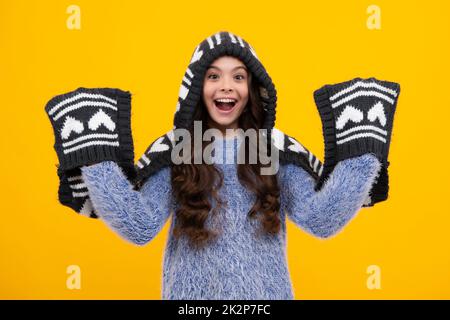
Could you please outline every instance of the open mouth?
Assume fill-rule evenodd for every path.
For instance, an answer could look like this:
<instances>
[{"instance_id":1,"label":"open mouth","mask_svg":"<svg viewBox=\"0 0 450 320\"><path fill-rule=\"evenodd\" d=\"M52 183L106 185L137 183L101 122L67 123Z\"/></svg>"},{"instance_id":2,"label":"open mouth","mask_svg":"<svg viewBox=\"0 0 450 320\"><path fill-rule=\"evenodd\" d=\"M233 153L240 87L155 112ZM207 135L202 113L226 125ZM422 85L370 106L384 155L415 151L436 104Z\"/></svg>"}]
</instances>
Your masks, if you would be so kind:
<instances>
[{"instance_id":1,"label":"open mouth","mask_svg":"<svg viewBox=\"0 0 450 320\"><path fill-rule=\"evenodd\" d=\"M232 110L235 106L237 101L236 99L218 99L214 100L214 102L215 106L221 111L228 112Z\"/></svg>"}]
</instances>

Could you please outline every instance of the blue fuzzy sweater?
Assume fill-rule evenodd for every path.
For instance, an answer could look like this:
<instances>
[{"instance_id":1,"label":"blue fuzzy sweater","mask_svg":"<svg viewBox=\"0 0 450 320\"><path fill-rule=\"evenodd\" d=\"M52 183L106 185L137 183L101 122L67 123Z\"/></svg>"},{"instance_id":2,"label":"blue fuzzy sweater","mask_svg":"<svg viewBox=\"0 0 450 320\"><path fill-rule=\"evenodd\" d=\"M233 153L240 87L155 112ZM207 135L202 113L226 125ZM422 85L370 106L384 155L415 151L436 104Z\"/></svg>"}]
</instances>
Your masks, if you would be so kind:
<instances>
[{"instance_id":1,"label":"blue fuzzy sweater","mask_svg":"<svg viewBox=\"0 0 450 320\"><path fill-rule=\"evenodd\" d=\"M222 227L220 237L212 244L199 250L192 249L184 236L177 240L171 235L176 217L173 213L177 205L172 196L170 177L170 168L166 167L150 177L140 191L135 191L115 162L107 161L82 168L82 173L95 209L103 221L123 238L137 245L145 245L157 235L171 215L172 221L164 255L162 299L269 299L273 300L294 298L286 257L286 217L290 218L296 225L315 237L328 238L338 233L355 215L361 208L380 169L380 163L374 155L367 154L339 162L320 192L314 192L314 180L301 168L293 164L281 165L278 174L279 179L281 208L280 213L282 226L280 234L258 236L255 232L259 227L258 219L249 219L247 214L256 199L254 195L239 183L236 170L236 157L239 138L216 140L214 161L224 174L224 184L218 193L227 203L227 207L222 209L217 216L207 218L206 227L214 229L216 225ZM235 163L219 161L220 157L227 160L227 154Z\"/></svg>"}]
</instances>

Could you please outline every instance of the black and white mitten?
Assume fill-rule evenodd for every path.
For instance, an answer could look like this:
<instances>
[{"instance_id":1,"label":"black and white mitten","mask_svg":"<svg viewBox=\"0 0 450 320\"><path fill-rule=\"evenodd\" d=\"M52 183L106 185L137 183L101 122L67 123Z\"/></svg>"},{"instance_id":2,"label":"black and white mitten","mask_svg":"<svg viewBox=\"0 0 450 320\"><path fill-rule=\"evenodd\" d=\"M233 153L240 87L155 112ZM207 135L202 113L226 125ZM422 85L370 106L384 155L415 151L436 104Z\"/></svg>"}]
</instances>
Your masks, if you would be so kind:
<instances>
[{"instance_id":1,"label":"black and white mitten","mask_svg":"<svg viewBox=\"0 0 450 320\"><path fill-rule=\"evenodd\" d=\"M389 165L388 158L393 123L400 87L398 83L378 80L372 77L367 79L356 78L349 81L331 85L326 85L314 92L314 98L321 117L325 144L325 155L324 168L316 189L321 187L337 163L342 160L368 153L372 153L380 160L382 167L380 174L372 188L368 205L385 200L388 193L388 173L387 169Z\"/></svg>"},{"instance_id":2,"label":"black and white mitten","mask_svg":"<svg viewBox=\"0 0 450 320\"><path fill-rule=\"evenodd\" d=\"M131 104L131 94L120 89L106 88L79 88L71 92L56 96L47 103L45 110L49 117L54 130L55 140L54 147L59 160L59 169L64 171L108 160L115 161L125 169L134 168L134 153L130 122Z\"/></svg>"},{"instance_id":3,"label":"black and white mitten","mask_svg":"<svg viewBox=\"0 0 450 320\"><path fill-rule=\"evenodd\" d=\"M132 138L130 117L131 111L131 93L119 89L105 88L79 88L71 92L56 96L47 103L45 110L49 117L53 127L56 141L54 145L59 161L57 172L59 179L58 199L60 203L71 208L78 213L93 218L98 218L81 175L81 166L89 165L104 161L115 161L123 170L130 182L134 183L136 176L136 169L134 165L134 151Z\"/></svg>"}]
</instances>

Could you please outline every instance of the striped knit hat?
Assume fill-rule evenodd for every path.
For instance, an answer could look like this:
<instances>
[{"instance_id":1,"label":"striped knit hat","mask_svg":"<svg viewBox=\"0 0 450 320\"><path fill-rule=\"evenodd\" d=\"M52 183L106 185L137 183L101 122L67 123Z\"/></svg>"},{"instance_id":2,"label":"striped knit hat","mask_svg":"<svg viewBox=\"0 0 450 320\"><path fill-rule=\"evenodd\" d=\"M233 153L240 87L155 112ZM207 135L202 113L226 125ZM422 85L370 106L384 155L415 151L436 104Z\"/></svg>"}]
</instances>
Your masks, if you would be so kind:
<instances>
[{"instance_id":1,"label":"striped knit hat","mask_svg":"<svg viewBox=\"0 0 450 320\"><path fill-rule=\"evenodd\" d=\"M263 66L251 45L240 37L229 32L219 32L210 36L203 41L196 47L186 71L180 88L174 123L174 128L183 128L188 129L192 123L196 105L201 100L204 76L209 65L218 58L225 55L234 56L242 61L260 84L260 94L266 116L263 128L270 129L274 126L275 120L275 110L277 97L275 88L270 77Z\"/></svg>"}]
</instances>

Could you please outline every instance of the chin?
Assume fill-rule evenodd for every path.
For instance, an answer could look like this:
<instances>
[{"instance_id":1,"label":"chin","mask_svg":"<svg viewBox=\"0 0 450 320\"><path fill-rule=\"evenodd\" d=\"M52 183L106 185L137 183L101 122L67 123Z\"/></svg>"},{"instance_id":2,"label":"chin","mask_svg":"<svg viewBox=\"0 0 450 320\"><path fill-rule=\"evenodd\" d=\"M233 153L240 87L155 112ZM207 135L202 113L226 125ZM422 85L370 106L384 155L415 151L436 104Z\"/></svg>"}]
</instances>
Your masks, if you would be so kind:
<instances>
[{"instance_id":1,"label":"chin","mask_svg":"<svg viewBox=\"0 0 450 320\"><path fill-rule=\"evenodd\" d=\"M224 127L231 125L236 119L235 117L230 118L221 116L219 116L215 115L211 117L211 119L213 122L213 123L221 126Z\"/></svg>"}]
</instances>

